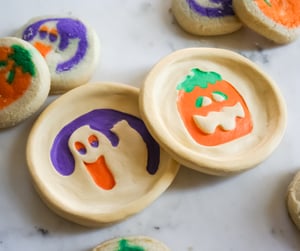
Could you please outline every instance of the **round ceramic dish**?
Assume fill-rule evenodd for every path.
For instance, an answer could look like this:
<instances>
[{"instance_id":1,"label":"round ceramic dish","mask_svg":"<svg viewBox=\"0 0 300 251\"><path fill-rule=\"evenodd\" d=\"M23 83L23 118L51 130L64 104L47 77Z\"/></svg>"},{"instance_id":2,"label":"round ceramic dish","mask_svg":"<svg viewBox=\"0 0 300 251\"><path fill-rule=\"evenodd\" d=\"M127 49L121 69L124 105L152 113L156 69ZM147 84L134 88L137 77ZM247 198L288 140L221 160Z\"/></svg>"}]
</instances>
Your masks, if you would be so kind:
<instances>
[{"instance_id":1,"label":"round ceramic dish","mask_svg":"<svg viewBox=\"0 0 300 251\"><path fill-rule=\"evenodd\" d=\"M286 125L286 109L284 101L276 84L252 62L238 54L224 49L204 48L190 48L175 52L161 60L149 73L141 89L140 100L140 108L142 117L147 127L153 136L170 155L179 162L193 169L210 174L219 175L227 175L245 170L256 165L269 156L279 143L284 133Z\"/></svg>"},{"instance_id":2,"label":"round ceramic dish","mask_svg":"<svg viewBox=\"0 0 300 251\"><path fill-rule=\"evenodd\" d=\"M145 208L166 190L176 175L179 165L163 151L150 135L141 119L139 119L138 98L138 89L126 85L109 83L95 83L79 87L63 95L47 107L36 122L29 136L27 147L27 161L34 184L38 192L47 205L58 214L67 219L86 226L98 226L123 219Z\"/></svg>"}]
</instances>

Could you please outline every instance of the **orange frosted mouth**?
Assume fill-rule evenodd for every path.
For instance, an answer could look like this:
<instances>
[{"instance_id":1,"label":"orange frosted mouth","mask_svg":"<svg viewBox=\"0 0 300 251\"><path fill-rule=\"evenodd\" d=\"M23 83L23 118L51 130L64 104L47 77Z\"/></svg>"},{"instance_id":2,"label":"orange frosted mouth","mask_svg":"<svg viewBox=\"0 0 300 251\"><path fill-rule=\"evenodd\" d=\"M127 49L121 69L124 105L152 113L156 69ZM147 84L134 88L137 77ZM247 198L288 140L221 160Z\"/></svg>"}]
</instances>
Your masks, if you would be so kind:
<instances>
[{"instance_id":1,"label":"orange frosted mouth","mask_svg":"<svg viewBox=\"0 0 300 251\"><path fill-rule=\"evenodd\" d=\"M39 42L35 42L34 45L37 50L41 53L44 58L46 57L48 53L52 50L52 46Z\"/></svg>"},{"instance_id":2,"label":"orange frosted mouth","mask_svg":"<svg viewBox=\"0 0 300 251\"><path fill-rule=\"evenodd\" d=\"M106 190L111 190L115 185L115 180L105 161L105 160L104 156L100 156L96 161L92 163L88 163L84 162L85 165L90 174L97 185L102 188Z\"/></svg>"}]
</instances>

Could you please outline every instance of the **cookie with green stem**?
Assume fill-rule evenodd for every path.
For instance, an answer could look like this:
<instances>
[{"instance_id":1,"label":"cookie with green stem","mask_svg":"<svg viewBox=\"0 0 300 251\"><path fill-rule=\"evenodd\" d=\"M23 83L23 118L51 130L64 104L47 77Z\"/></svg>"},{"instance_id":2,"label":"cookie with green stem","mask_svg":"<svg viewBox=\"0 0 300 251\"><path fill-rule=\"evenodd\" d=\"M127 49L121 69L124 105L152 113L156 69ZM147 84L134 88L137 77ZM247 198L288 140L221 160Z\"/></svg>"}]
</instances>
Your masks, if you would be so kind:
<instances>
[{"instance_id":1,"label":"cookie with green stem","mask_svg":"<svg viewBox=\"0 0 300 251\"><path fill-rule=\"evenodd\" d=\"M50 74L46 63L38 51L29 43L17 38L10 37L0 38L0 128L10 127L15 125L27 118L39 109L46 99L48 95L50 87Z\"/></svg>"},{"instance_id":2,"label":"cookie with green stem","mask_svg":"<svg viewBox=\"0 0 300 251\"><path fill-rule=\"evenodd\" d=\"M150 237L144 236L131 236L127 237L119 237L109 240L106 241L102 243L92 250L93 251L117 251L115 250L122 251L170 251L170 250L166 245L159 241Z\"/></svg>"}]
</instances>

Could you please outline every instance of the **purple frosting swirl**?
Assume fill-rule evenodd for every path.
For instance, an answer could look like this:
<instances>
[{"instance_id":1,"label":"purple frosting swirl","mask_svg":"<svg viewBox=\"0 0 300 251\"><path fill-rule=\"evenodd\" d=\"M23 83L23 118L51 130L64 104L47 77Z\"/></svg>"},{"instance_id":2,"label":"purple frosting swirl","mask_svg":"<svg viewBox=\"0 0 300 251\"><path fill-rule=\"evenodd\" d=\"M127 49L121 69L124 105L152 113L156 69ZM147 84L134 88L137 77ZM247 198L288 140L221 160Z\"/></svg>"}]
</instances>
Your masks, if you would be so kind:
<instances>
[{"instance_id":1,"label":"purple frosting swirl","mask_svg":"<svg viewBox=\"0 0 300 251\"><path fill-rule=\"evenodd\" d=\"M44 19L34 23L29 26L24 30L22 38L29 42L33 40L39 32L39 28L45 23L51 21L57 21L56 26L60 40L58 47L60 51L64 51L68 46L71 39L78 39L78 46L77 50L73 56L68 60L57 65L56 69L57 73L67 71L71 69L78 64L79 64L86 54L88 46L87 36L87 32L86 28L84 24L78 20L73 19L69 18L50 18L48 19ZM40 38L45 38L47 34L42 33ZM55 39L50 37L50 41Z\"/></svg>"},{"instance_id":2,"label":"purple frosting swirl","mask_svg":"<svg viewBox=\"0 0 300 251\"><path fill-rule=\"evenodd\" d=\"M218 4L222 4L221 5L220 7L207 7L203 6L195 0L186 0L190 8L191 9L199 14L203 16L216 18L221 17L227 16L231 16L235 15L232 6L232 0L210 0L210 2Z\"/></svg>"}]
</instances>

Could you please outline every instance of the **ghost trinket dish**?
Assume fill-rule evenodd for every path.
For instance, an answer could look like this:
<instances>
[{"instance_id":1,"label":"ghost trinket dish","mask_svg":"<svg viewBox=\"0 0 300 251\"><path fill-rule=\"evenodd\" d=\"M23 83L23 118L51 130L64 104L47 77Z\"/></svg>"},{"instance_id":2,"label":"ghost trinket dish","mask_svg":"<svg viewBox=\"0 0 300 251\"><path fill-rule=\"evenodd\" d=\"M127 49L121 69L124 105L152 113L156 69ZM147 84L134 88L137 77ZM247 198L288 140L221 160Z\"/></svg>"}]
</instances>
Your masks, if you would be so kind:
<instances>
[{"instance_id":1,"label":"ghost trinket dish","mask_svg":"<svg viewBox=\"0 0 300 251\"><path fill-rule=\"evenodd\" d=\"M137 88L121 84L111 83L94 83L78 87L64 94L46 108L37 120L31 131L27 144L27 161L34 185L43 200L51 209L64 218L82 225L95 227L121 220L144 209L166 190L173 180L179 168L179 164L160 148L158 144L149 133L140 117L138 106L138 98L139 92Z\"/></svg>"},{"instance_id":2,"label":"ghost trinket dish","mask_svg":"<svg viewBox=\"0 0 300 251\"><path fill-rule=\"evenodd\" d=\"M22 27L18 31L16 35L24 40L29 42L37 48L45 59L49 68L51 76L51 94L56 94L63 93L71 89L88 82L94 73L98 61L100 48L98 37L94 29L78 18L72 17L50 16L42 16L40 17L32 18Z\"/></svg>"},{"instance_id":3,"label":"ghost trinket dish","mask_svg":"<svg viewBox=\"0 0 300 251\"><path fill-rule=\"evenodd\" d=\"M286 108L284 100L276 84L252 62L244 57L229 50L210 48L190 48L177 51L167 56L158 62L148 74L141 89L140 100L140 107L141 115L150 133L171 156L183 165L202 172L215 175L228 175L240 172L255 166L268 157L281 141L286 127Z\"/></svg>"},{"instance_id":4,"label":"ghost trinket dish","mask_svg":"<svg viewBox=\"0 0 300 251\"><path fill-rule=\"evenodd\" d=\"M38 51L30 44L18 38L10 37L0 38L0 128L12 127L16 125L38 111L45 101L48 96L50 88L50 74L46 63Z\"/></svg>"}]
</instances>

